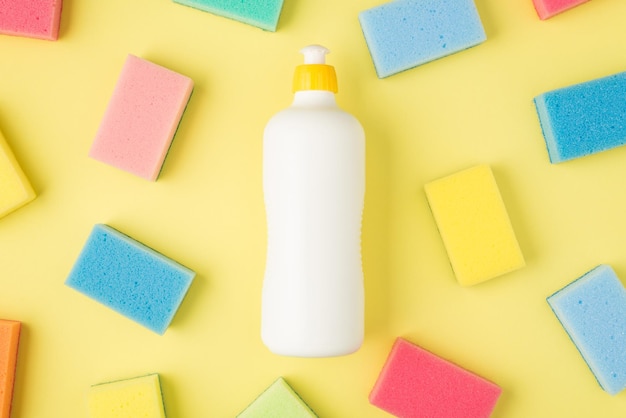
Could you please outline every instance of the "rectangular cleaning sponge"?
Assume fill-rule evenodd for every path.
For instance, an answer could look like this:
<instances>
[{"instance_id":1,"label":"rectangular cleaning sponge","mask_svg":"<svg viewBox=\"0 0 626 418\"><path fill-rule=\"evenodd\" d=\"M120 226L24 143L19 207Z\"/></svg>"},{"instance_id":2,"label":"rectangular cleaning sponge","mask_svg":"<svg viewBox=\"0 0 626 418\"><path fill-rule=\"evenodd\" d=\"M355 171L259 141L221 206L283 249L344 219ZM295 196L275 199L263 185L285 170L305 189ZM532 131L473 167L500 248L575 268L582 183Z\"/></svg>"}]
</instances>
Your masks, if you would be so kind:
<instances>
[{"instance_id":1,"label":"rectangular cleaning sponge","mask_svg":"<svg viewBox=\"0 0 626 418\"><path fill-rule=\"evenodd\" d=\"M486 35L473 0L395 0L361 12L359 16L360 25L373 61L378 77L383 78L469 48L486 41Z\"/></svg>"},{"instance_id":2,"label":"rectangular cleaning sponge","mask_svg":"<svg viewBox=\"0 0 626 418\"><path fill-rule=\"evenodd\" d=\"M17 360L21 323L16 321L0 320L0 418L9 418L11 410Z\"/></svg>"},{"instance_id":3,"label":"rectangular cleaning sponge","mask_svg":"<svg viewBox=\"0 0 626 418\"><path fill-rule=\"evenodd\" d=\"M626 71L617 74L547 92L535 97L534 101L551 163L557 163L581 157L617 147L626 144Z\"/></svg>"},{"instance_id":4,"label":"rectangular cleaning sponge","mask_svg":"<svg viewBox=\"0 0 626 418\"><path fill-rule=\"evenodd\" d=\"M399 337L395 342L380 374L369 396L370 403L398 417L408 418L489 418L502 391L499 386L419 347Z\"/></svg>"},{"instance_id":5,"label":"rectangular cleaning sponge","mask_svg":"<svg viewBox=\"0 0 626 418\"><path fill-rule=\"evenodd\" d=\"M189 288L195 276L194 272L137 241L106 225L96 224L93 229L85 245L67 279L65 284L159 334L163 334L173 318Z\"/></svg>"},{"instance_id":6,"label":"rectangular cleaning sponge","mask_svg":"<svg viewBox=\"0 0 626 418\"><path fill-rule=\"evenodd\" d=\"M431 182L425 185L426 195L458 282L465 286L476 284L523 267L525 262L491 169L488 165L480 165Z\"/></svg>"},{"instance_id":7,"label":"rectangular cleaning sponge","mask_svg":"<svg viewBox=\"0 0 626 418\"><path fill-rule=\"evenodd\" d=\"M193 81L187 77L133 55L128 55L110 101L90 149L89 156L98 160L152 181L157 179L193 89Z\"/></svg>"},{"instance_id":8,"label":"rectangular cleaning sponge","mask_svg":"<svg viewBox=\"0 0 626 418\"><path fill-rule=\"evenodd\" d=\"M0 34L4 34L51 40L57 40L58 38L62 6L62 0L0 0Z\"/></svg>"},{"instance_id":9,"label":"rectangular cleaning sponge","mask_svg":"<svg viewBox=\"0 0 626 418\"><path fill-rule=\"evenodd\" d=\"M0 131L0 191L0 218L17 209L29 202L33 200L36 196L27 178L21 169L14 155L5 140Z\"/></svg>"},{"instance_id":10,"label":"rectangular cleaning sponge","mask_svg":"<svg viewBox=\"0 0 626 418\"><path fill-rule=\"evenodd\" d=\"M225 0L173 0L177 3L192 7L221 16L242 22L272 32L276 31L283 4L283 0L245 0L241 1Z\"/></svg>"},{"instance_id":11,"label":"rectangular cleaning sponge","mask_svg":"<svg viewBox=\"0 0 626 418\"><path fill-rule=\"evenodd\" d=\"M600 265L546 299L548 303L603 389L610 394L614 395L626 388L626 290L611 267L607 265Z\"/></svg>"},{"instance_id":12,"label":"rectangular cleaning sponge","mask_svg":"<svg viewBox=\"0 0 626 418\"><path fill-rule=\"evenodd\" d=\"M236 418L265 418L278 417L301 418L316 418L317 416L289 385L281 376L271 385L254 401L242 412Z\"/></svg>"},{"instance_id":13,"label":"rectangular cleaning sponge","mask_svg":"<svg viewBox=\"0 0 626 418\"><path fill-rule=\"evenodd\" d=\"M89 418L166 418L158 373L150 375L94 385L90 389L88 399Z\"/></svg>"},{"instance_id":14,"label":"rectangular cleaning sponge","mask_svg":"<svg viewBox=\"0 0 626 418\"><path fill-rule=\"evenodd\" d=\"M540 19L544 20L549 18L555 15L579 5L590 0L533 0L534 6Z\"/></svg>"}]
</instances>

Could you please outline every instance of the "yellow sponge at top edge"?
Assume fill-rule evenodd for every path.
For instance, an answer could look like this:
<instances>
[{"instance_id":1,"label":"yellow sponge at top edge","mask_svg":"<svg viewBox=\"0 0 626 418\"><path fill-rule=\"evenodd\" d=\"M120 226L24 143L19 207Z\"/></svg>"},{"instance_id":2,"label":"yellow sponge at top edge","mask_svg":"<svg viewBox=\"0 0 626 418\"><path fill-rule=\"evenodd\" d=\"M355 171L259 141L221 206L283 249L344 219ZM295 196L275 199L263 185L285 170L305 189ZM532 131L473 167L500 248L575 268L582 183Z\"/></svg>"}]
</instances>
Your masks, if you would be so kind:
<instances>
[{"instance_id":1,"label":"yellow sponge at top edge","mask_svg":"<svg viewBox=\"0 0 626 418\"><path fill-rule=\"evenodd\" d=\"M431 182L425 185L425 192L457 280L462 286L469 286L482 282L523 267L525 262L490 166L482 164Z\"/></svg>"},{"instance_id":2,"label":"yellow sponge at top edge","mask_svg":"<svg viewBox=\"0 0 626 418\"><path fill-rule=\"evenodd\" d=\"M27 178L21 169L11 150L5 140L1 132L0 133L0 218L26 204L34 199L36 195Z\"/></svg>"},{"instance_id":3,"label":"yellow sponge at top edge","mask_svg":"<svg viewBox=\"0 0 626 418\"><path fill-rule=\"evenodd\" d=\"M90 388L88 404L90 418L139 418L166 418L158 373L149 375L95 385Z\"/></svg>"}]
</instances>

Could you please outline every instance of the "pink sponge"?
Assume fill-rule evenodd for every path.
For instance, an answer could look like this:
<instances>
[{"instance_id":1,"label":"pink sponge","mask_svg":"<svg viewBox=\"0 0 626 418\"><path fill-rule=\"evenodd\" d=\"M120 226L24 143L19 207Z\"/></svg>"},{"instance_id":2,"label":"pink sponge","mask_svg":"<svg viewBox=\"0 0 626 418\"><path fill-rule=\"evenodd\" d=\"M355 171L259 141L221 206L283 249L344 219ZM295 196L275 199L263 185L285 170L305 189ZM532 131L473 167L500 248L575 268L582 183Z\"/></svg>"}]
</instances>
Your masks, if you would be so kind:
<instances>
[{"instance_id":1,"label":"pink sponge","mask_svg":"<svg viewBox=\"0 0 626 418\"><path fill-rule=\"evenodd\" d=\"M587 2L589 0L533 0L534 5L540 19L544 20L549 18L557 14L567 10L583 3Z\"/></svg>"},{"instance_id":2,"label":"pink sponge","mask_svg":"<svg viewBox=\"0 0 626 418\"><path fill-rule=\"evenodd\" d=\"M398 417L405 418L486 418L490 416L501 393L500 387L429 352L399 337L395 343L372 391L369 397L370 403Z\"/></svg>"},{"instance_id":3,"label":"pink sponge","mask_svg":"<svg viewBox=\"0 0 626 418\"><path fill-rule=\"evenodd\" d=\"M193 89L193 82L190 78L130 54L125 63L111 99L88 155L93 158L152 181L156 180L158 176Z\"/></svg>"},{"instance_id":4,"label":"pink sponge","mask_svg":"<svg viewBox=\"0 0 626 418\"><path fill-rule=\"evenodd\" d=\"M21 36L51 40L56 40L58 36L62 5L62 0L0 0L0 33L4 34Z\"/></svg>"}]
</instances>

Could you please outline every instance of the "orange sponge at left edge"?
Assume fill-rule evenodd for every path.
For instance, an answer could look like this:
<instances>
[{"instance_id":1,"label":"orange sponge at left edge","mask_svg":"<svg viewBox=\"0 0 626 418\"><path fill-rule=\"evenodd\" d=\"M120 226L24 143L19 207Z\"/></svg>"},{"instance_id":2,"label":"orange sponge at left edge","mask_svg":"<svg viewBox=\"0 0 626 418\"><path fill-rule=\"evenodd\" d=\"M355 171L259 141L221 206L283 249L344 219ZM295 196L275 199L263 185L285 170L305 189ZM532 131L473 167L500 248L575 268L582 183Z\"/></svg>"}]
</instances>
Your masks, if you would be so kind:
<instances>
[{"instance_id":1,"label":"orange sponge at left edge","mask_svg":"<svg viewBox=\"0 0 626 418\"><path fill-rule=\"evenodd\" d=\"M0 319L0 418L9 418L11 409L17 359L18 347L21 324L20 322Z\"/></svg>"}]
</instances>

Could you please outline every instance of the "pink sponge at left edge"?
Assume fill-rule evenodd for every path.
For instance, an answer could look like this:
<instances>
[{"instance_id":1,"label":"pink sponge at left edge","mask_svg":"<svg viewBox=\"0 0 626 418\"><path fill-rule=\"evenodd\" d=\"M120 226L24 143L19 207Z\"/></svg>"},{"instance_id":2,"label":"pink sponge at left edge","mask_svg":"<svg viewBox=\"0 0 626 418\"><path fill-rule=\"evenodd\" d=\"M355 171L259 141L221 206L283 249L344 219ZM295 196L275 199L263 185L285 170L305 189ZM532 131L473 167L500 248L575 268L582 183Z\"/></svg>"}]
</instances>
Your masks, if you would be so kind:
<instances>
[{"instance_id":1,"label":"pink sponge at left edge","mask_svg":"<svg viewBox=\"0 0 626 418\"><path fill-rule=\"evenodd\" d=\"M501 393L501 388L493 383L433 354L418 346L399 337L395 343L369 397L370 403L398 417L406 418L486 418L490 416Z\"/></svg>"},{"instance_id":2,"label":"pink sponge at left edge","mask_svg":"<svg viewBox=\"0 0 626 418\"><path fill-rule=\"evenodd\" d=\"M553 16L586 2L590 0L533 0L534 6L540 19L543 20L553 17Z\"/></svg>"},{"instance_id":3,"label":"pink sponge at left edge","mask_svg":"<svg viewBox=\"0 0 626 418\"><path fill-rule=\"evenodd\" d=\"M0 34L29 37L56 41L58 38L62 5L62 0L0 0Z\"/></svg>"},{"instance_id":4,"label":"pink sponge at left edge","mask_svg":"<svg viewBox=\"0 0 626 418\"><path fill-rule=\"evenodd\" d=\"M154 182L159 174L193 89L193 82L190 78L141 58L132 55L128 55L89 153L90 157Z\"/></svg>"}]
</instances>

